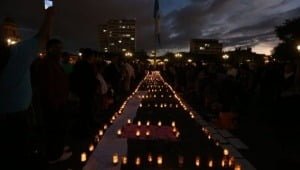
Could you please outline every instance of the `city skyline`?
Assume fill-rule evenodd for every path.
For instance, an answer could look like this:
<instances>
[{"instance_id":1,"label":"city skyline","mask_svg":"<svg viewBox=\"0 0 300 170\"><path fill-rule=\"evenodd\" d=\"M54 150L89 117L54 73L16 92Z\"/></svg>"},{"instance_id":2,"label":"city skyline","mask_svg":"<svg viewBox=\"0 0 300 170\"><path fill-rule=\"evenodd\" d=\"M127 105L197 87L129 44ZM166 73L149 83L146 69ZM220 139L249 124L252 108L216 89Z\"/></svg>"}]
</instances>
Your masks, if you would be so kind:
<instances>
[{"instance_id":1,"label":"city skyline","mask_svg":"<svg viewBox=\"0 0 300 170\"><path fill-rule=\"evenodd\" d=\"M160 0L161 8L161 34L162 44L161 48L165 51L172 50L188 50L190 38L208 38L218 39L222 41L226 50L231 49L237 46L252 47L254 52L270 54L272 49L279 42L274 33L274 27L281 24L287 19L291 19L300 16L300 2L297 0L255 0L251 1L241 0L184 0L180 1L176 0ZM65 43L66 50L73 51L81 47L89 47L98 49L97 32L98 25L105 22L110 19L119 19L136 18L137 22L137 49L143 49L150 50L154 48L154 29L153 10L154 0L131 0L126 2L118 0L103 1L91 0L83 2L76 2L67 0L57 2L54 35L62 39ZM0 10L1 22L6 15L12 17L20 27L23 38L27 38L34 33L41 21L41 15L35 15L42 12L42 1L34 0L32 3L20 2L16 0L5 0L1 1Z\"/></svg>"}]
</instances>

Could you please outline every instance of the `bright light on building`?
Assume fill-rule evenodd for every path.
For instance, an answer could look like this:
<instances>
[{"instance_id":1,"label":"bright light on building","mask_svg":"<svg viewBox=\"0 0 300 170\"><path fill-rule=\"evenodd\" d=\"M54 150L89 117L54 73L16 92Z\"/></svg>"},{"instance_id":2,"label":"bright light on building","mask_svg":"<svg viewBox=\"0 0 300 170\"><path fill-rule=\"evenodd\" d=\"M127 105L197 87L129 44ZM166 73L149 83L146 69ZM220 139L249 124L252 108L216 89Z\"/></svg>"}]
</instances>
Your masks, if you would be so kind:
<instances>
[{"instance_id":1,"label":"bright light on building","mask_svg":"<svg viewBox=\"0 0 300 170\"><path fill-rule=\"evenodd\" d=\"M133 55L134 54L130 52L126 52L125 55L127 57L132 57Z\"/></svg>"},{"instance_id":2,"label":"bright light on building","mask_svg":"<svg viewBox=\"0 0 300 170\"><path fill-rule=\"evenodd\" d=\"M229 55L226 54L221 57L225 60L228 60L229 59Z\"/></svg>"},{"instance_id":3,"label":"bright light on building","mask_svg":"<svg viewBox=\"0 0 300 170\"><path fill-rule=\"evenodd\" d=\"M182 54L180 53L176 53L175 56L175 58L182 58Z\"/></svg>"}]
</instances>

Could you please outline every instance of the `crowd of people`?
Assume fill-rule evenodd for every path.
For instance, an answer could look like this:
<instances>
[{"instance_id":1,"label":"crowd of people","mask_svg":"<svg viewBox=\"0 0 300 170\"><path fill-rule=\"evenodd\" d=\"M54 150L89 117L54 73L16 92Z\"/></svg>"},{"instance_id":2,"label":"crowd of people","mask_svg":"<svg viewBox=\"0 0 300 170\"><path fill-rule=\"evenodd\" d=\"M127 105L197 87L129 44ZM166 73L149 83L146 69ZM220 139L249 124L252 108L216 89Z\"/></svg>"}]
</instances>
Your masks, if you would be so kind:
<instances>
[{"instance_id":1,"label":"crowd of people","mask_svg":"<svg viewBox=\"0 0 300 170\"><path fill-rule=\"evenodd\" d=\"M166 66L163 70L164 74L168 80L179 91L183 92L199 111L208 118L214 118L222 112L232 112L242 114L247 114L253 104L258 104L262 106L271 106L277 102L290 96L295 88L296 65L289 63L282 64L276 63L272 63L262 66L258 66L254 64L248 63L236 66L227 64L206 63L204 64L200 63L192 65L193 64L171 64Z\"/></svg>"},{"instance_id":2,"label":"crowd of people","mask_svg":"<svg viewBox=\"0 0 300 170\"><path fill-rule=\"evenodd\" d=\"M93 136L100 125L101 118L105 116L106 112L112 112L127 96L133 89L144 75L144 70L143 65L128 61L119 55L112 56L109 63L103 59L96 58L92 50L88 49L82 50L82 55L76 64L70 64L68 57L64 56L63 49L63 42L58 39L49 39L52 25L53 15L53 9L49 8L46 12L45 20L37 35L31 39L19 43L12 47L6 46L5 42L1 42L1 57L0 92L0 127L2 136L0 144L1 152L1 162L13 169L33 169L33 167L46 167L69 159L72 155L72 149L68 143L68 136L74 137L80 140ZM35 155L38 155L40 162L36 161ZM38 54L45 49L43 56Z\"/></svg>"}]
</instances>

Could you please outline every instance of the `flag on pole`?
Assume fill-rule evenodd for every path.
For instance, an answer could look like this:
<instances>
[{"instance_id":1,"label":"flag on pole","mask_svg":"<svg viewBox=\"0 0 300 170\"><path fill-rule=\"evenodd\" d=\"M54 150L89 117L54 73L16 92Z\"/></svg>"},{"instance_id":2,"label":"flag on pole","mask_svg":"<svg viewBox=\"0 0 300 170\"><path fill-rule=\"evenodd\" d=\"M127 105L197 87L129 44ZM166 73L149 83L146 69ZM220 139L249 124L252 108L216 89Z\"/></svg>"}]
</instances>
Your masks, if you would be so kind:
<instances>
[{"instance_id":1,"label":"flag on pole","mask_svg":"<svg viewBox=\"0 0 300 170\"><path fill-rule=\"evenodd\" d=\"M155 27L155 37L157 40L157 41L159 45L161 41L160 38L160 10L159 1L157 0L155 0L154 11Z\"/></svg>"}]
</instances>

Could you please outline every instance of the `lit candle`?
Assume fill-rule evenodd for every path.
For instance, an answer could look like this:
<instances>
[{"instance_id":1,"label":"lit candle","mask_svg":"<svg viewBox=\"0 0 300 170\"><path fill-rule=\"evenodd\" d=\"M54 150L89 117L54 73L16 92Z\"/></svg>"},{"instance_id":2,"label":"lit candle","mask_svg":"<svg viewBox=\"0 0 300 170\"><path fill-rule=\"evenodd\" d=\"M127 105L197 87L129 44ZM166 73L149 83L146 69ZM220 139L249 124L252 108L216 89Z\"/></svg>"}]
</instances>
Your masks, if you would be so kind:
<instances>
[{"instance_id":1,"label":"lit candle","mask_svg":"<svg viewBox=\"0 0 300 170\"><path fill-rule=\"evenodd\" d=\"M127 163L127 157L125 155L122 159L122 164L126 165Z\"/></svg>"},{"instance_id":2,"label":"lit candle","mask_svg":"<svg viewBox=\"0 0 300 170\"><path fill-rule=\"evenodd\" d=\"M229 150L225 148L223 152L225 156L228 156L229 154Z\"/></svg>"},{"instance_id":3,"label":"lit candle","mask_svg":"<svg viewBox=\"0 0 300 170\"><path fill-rule=\"evenodd\" d=\"M141 121L138 121L138 125L140 128L141 124Z\"/></svg>"},{"instance_id":4,"label":"lit candle","mask_svg":"<svg viewBox=\"0 0 300 170\"><path fill-rule=\"evenodd\" d=\"M142 104L140 104L139 107L142 107Z\"/></svg>"},{"instance_id":5,"label":"lit candle","mask_svg":"<svg viewBox=\"0 0 300 170\"><path fill-rule=\"evenodd\" d=\"M165 109L167 106L167 104L164 104Z\"/></svg>"},{"instance_id":6,"label":"lit candle","mask_svg":"<svg viewBox=\"0 0 300 170\"><path fill-rule=\"evenodd\" d=\"M117 165L119 161L119 159L118 154L114 154L113 156L113 160L112 161L114 165Z\"/></svg>"},{"instance_id":7,"label":"lit candle","mask_svg":"<svg viewBox=\"0 0 300 170\"><path fill-rule=\"evenodd\" d=\"M172 108L172 104L170 104L169 107Z\"/></svg>"},{"instance_id":8,"label":"lit candle","mask_svg":"<svg viewBox=\"0 0 300 170\"><path fill-rule=\"evenodd\" d=\"M223 159L222 160L221 166L224 167L225 167L226 163L226 161L227 160Z\"/></svg>"},{"instance_id":9,"label":"lit candle","mask_svg":"<svg viewBox=\"0 0 300 170\"><path fill-rule=\"evenodd\" d=\"M208 139L210 140L211 139L211 135L208 135Z\"/></svg>"},{"instance_id":10,"label":"lit candle","mask_svg":"<svg viewBox=\"0 0 300 170\"><path fill-rule=\"evenodd\" d=\"M127 122L128 125L132 123L131 119L128 119Z\"/></svg>"},{"instance_id":11,"label":"lit candle","mask_svg":"<svg viewBox=\"0 0 300 170\"><path fill-rule=\"evenodd\" d=\"M92 143L89 147L89 151L92 152L94 149L94 145Z\"/></svg>"},{"instance_id":12,"label":"lit candle","mask_svg":"<svg viewBox=\"0 0 300 170\"><path fill-rule=\"evenodd\" d=\"M208 164L208 165L211 169L213 166L213 161L211 159Z\"/></svg>"},{"instance_id":13,"label":"lit candle","mask_svg":"<svg viewBox=\"0 0 300 170\"><path fill-rule=\"evenodd\" d=\"M160 127L162 126L162 122L160 120L158 123L159 128Z\"/></svg>"},{"instance_id":14,"label":"lit candle","mask_svg":"<svg viewBox=\"0 0 300 170\"><path fill-rule=\"evenodd\" d=\"M172 127L176 127L176 124L174 120L172 123Z\"/></svg>"},{"instance_id":15,"label":"lit candle","mask_svg":"<svg viewBox=\"0 0 300 170\"><path fill-rule=\"evenodd\" d=\"M140 135L140 130L137 130L136 132L136 136L139 137Z\"/></svg>"},{"instance_id":16,"label":"lit candle","mask_svg":"<svg viewBox=\"0 0 300 170\"><path fill-rule=\"evenodd\" d=\"M163 160L162 156L158 156L157 159L157 163L158 165L162 165L163 161Z\"/></svg>"},{"instance_id":17,"label":"lit candle","mask_svg":"<svg viewBox=\"0 0 300 170\"><path fill-rule=\"evenodd\" d=\"M81 155L81 162L85 162L87 160L87 156L85 152L84 151Z\"/></svg>"},{"instance_id":18,"label":"lit candle","mask_svg":"<svg viewBox=\"0 0 300 170\"><path fill-rule=\"evenodd\" d=\"M109 127L105 124L103 128L105 130Z\"/></svg>"},{"instance_id":19,"label":"lit candle","mask_svg":"<svg viewBox=\"0 0 300 170\"><path fill-rule=\"evenodd\" d=\"M100 137L103 136L103 130L99 130L99 135Z\"/></svg>"},{"instance_id":20,"label":"lit candle","mask_svg":"<svg viewBox=\"0 0 300 170\"><path fill-rule=\"evenodd\" d=\"M138 157L137 156L135 163L138 167L141 163L141 159Z\"/></svg>"},{"instance_id":21,"label":"lit candle","mask_svg":"<svg viewBox=\"0 0 300 170\"><path fill-rule=\"evenodd\" d=\"M160 107L163 108L163 104L160 104Z\"/></svg>"},{"instance_id":22,"label":"lit candle","mask_svg":"<svg viewBox=\"0 0 300 170\"><path fill-rule=\"evenodd\" d=\"M180 134L180 132L177 132L176 134L176 138L179 138Z\"/></svg>"},{"instance_id":23,"label":"lit candle","mask_svg":"<svg viewBox=\"0 0 300 170\"><path fill-rule=\"evenodd\" d=\"M147 121L146 125L149 127L150 125L150 121Z\"/></svg>"},{"instance_id":24,"label":"lit candle","mask_svg":"<svg viewBox=\"0 0 300 170\"><path fill-rule=\"evenodd\" d=\"M195 164L198 168L200 165L200 158L198 157L197 156L195 160Z\"/></svg>"},{"instance_id":25,"label":"lit candle","mask_svg":"<svg viewBox=\"0 0 300 170\"><path fill-rule=\"evenodd\" d=\"M120 137L122 134L122 130L120 128L117 132L117 135Z\"/></svg>"},{"instance_id":26,"label":"lit candle","mask_svg":"<svg viewBox=\"0 0 300 170\"><path fill-rule=\"evenodd\" d=\"M161 95L161 98L165 97L163 96L165 95Z\"/></svg>"},{"instance_id":27,"label":"lit candle","mask_svg":"<svg viewBox=\"0 0 300 170\"><path fill-rule=\"evenodd\" d=\"M152 155L150 154L148 154L148 162L151 163L152 161Z\"/></svg>"},{"instance_id":28,"label":"lit candle","mask_svg":"<svg viewBox=\"0 0 300 170\"><path fill-rule=\"evenodd\" d=\"M172 131L174 132L172 133L176 133L177 131L176 127L174 127Z\"/></svg>"},{"instance_id":29,"label":"lit candle","mask_svg":"<svg viewBox=\"0 0 300 170\"><path fill-rule=\"evenodd\" d=\"M115 115L114 117L113 115L111 119L114 121L116 119Z\"/></svg>"},{"instance_id":30,"label":"lit candle","mask_svg":"<svg viewBox=\"0 0 300 170\"><path fill-rule=\"evenodd\" d=\"M149 137L150 135L150 130L147 130L146 132L146 136Z\"/></svg>"},{"instance_id":31,"label":"lit candle","mask_svg":"<svg viewBox=\"0 0 300 170\"><path fill-rule=\"evenodd\" d=\"M158 106L156 103L155 105L156 109Z\"/></svg>"}]
</instances>

